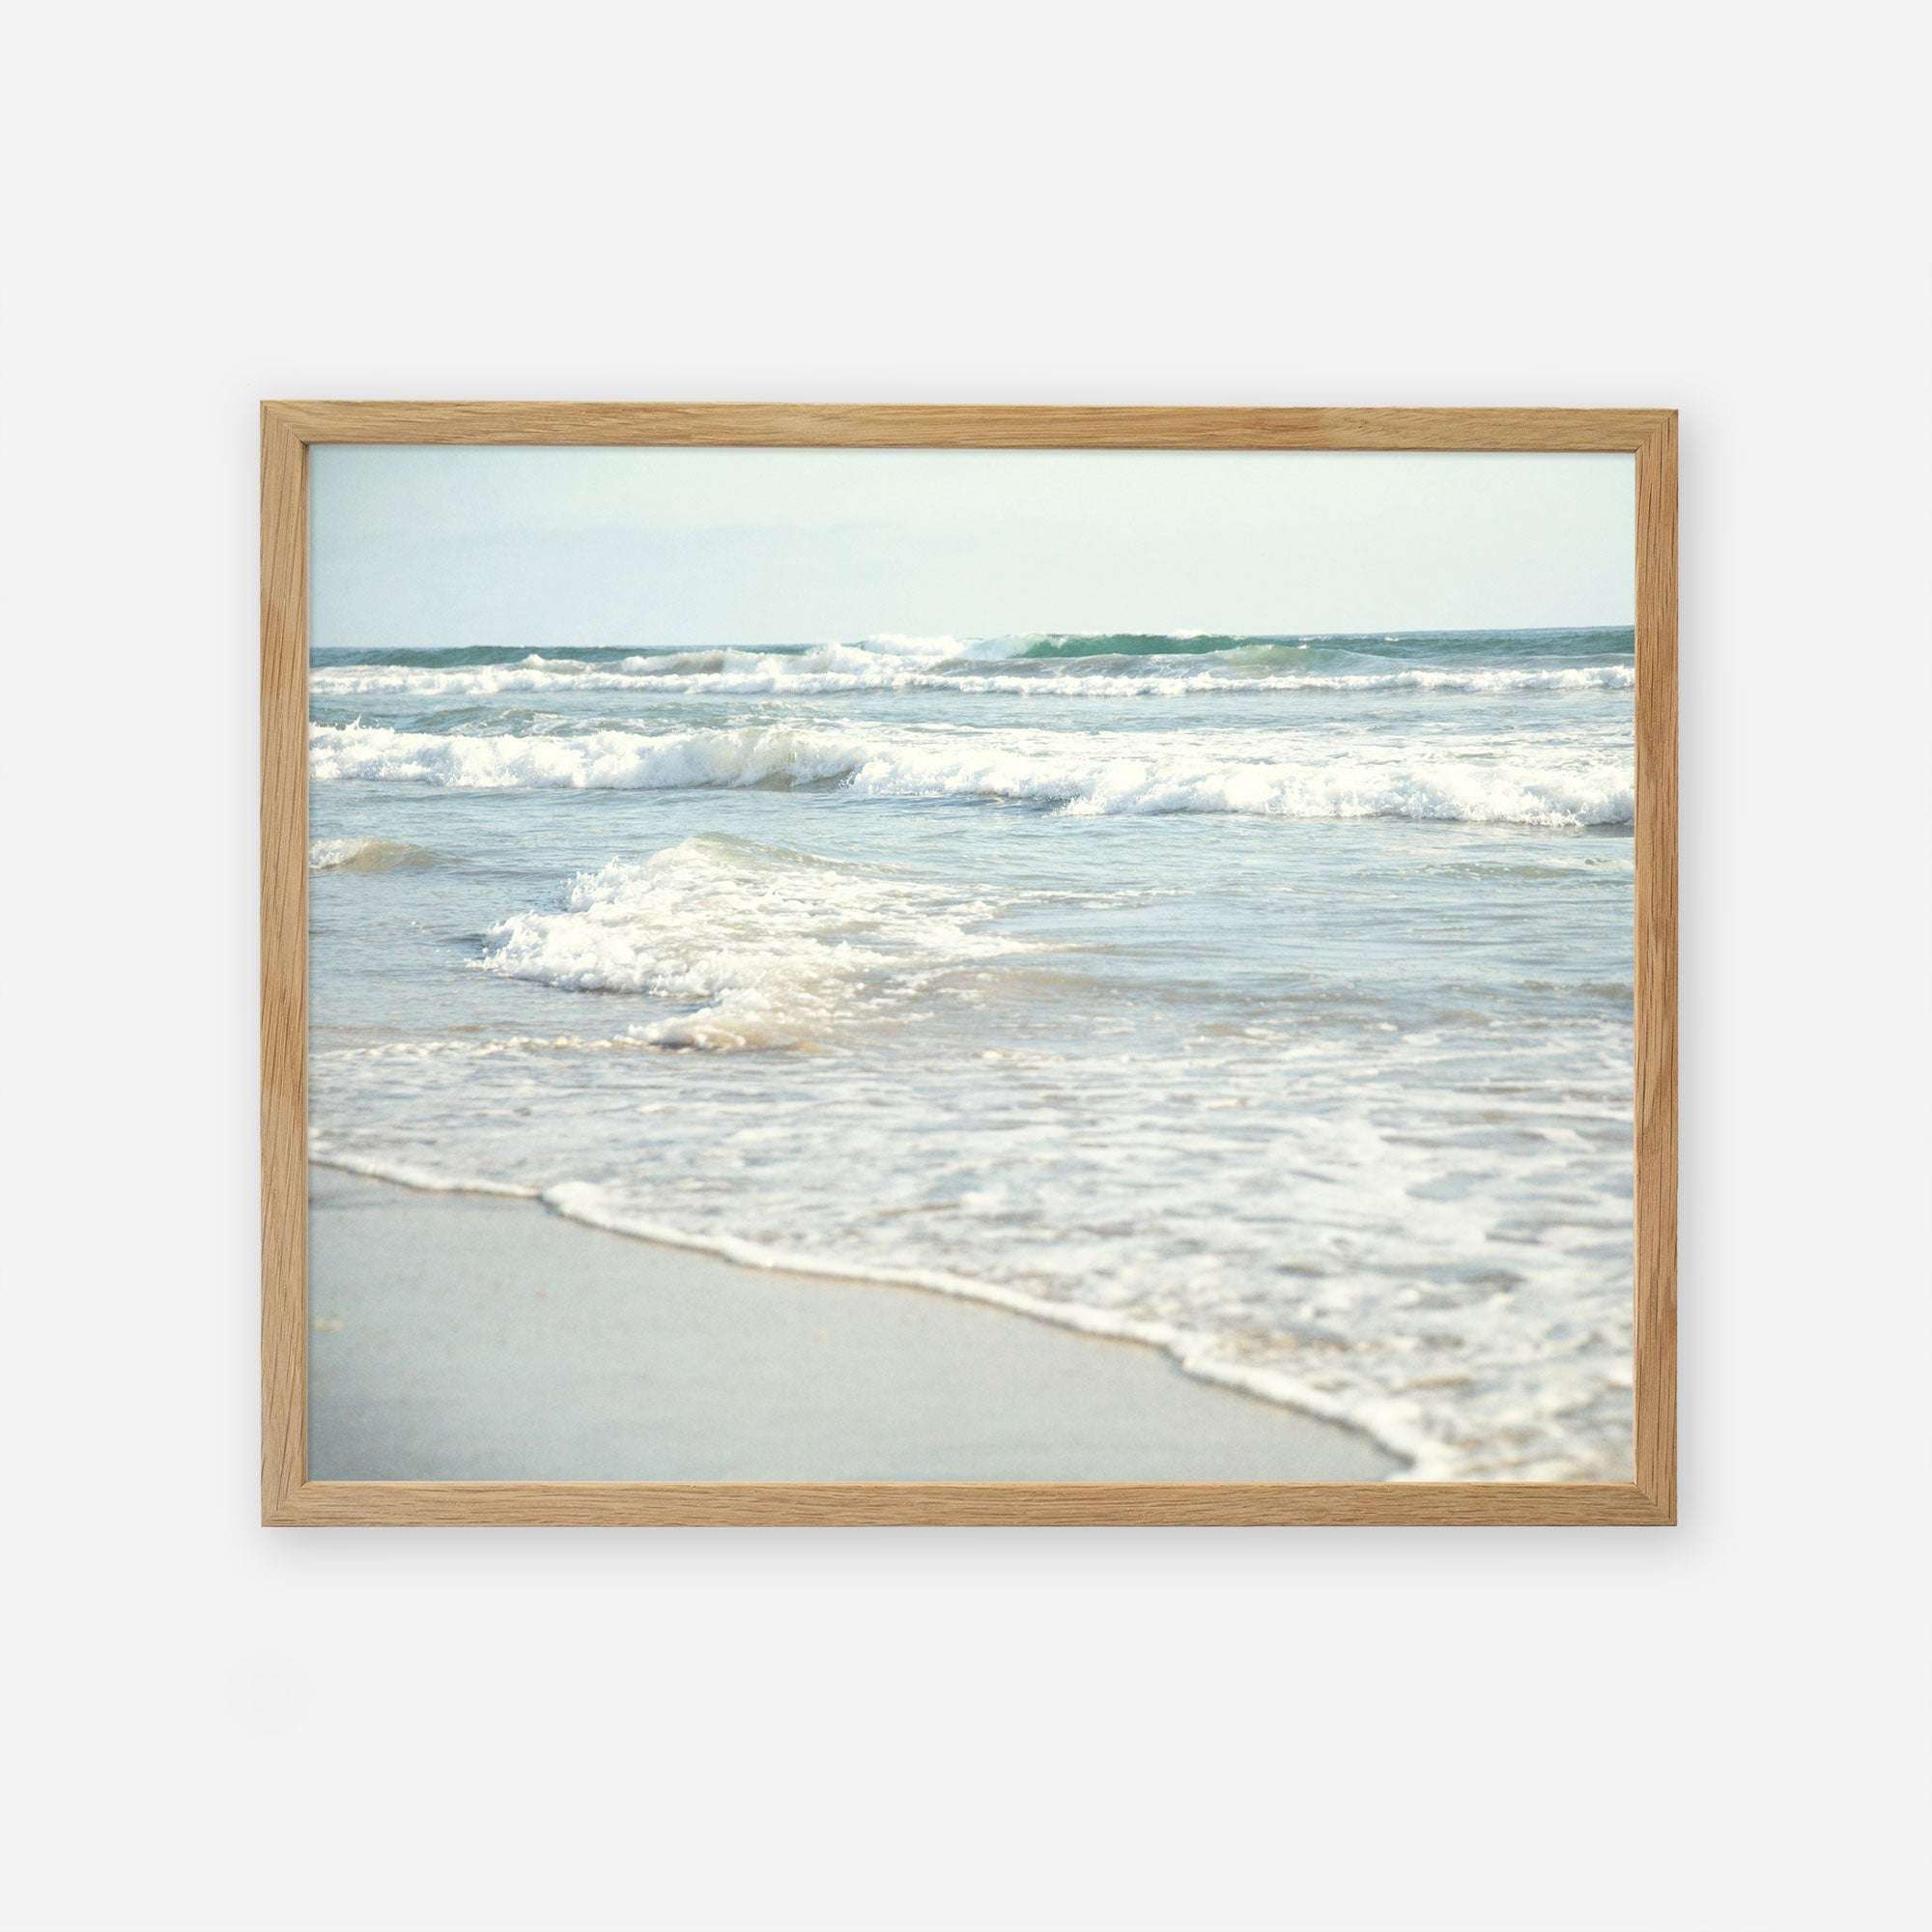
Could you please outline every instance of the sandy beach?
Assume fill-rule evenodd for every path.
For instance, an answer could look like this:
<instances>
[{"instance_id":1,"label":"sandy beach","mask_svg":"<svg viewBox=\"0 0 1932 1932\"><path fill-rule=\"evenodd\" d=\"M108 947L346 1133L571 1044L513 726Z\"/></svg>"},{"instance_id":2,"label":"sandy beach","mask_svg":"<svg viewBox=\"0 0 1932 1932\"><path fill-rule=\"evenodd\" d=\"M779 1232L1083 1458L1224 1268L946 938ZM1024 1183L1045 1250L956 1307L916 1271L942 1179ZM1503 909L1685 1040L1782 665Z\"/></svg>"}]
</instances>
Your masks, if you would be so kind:
<instances>
[{"instance_id":1,"label":"sandy beach","mask_svg":"<svg viewBox=\"0 0 1932 1932\"><path fill-rule=\"evenodd\" d=\"M1155 1349L1057 1329L1048 1323L926 1291L779 1273L582 1227L527 1201L421 1191L312 1167L310 1467L316 1479L1172 1481L1364 1481L1397 1474L1402 1464L1362 1434L1187 1377Z\"/></svg>"}]
</instances>

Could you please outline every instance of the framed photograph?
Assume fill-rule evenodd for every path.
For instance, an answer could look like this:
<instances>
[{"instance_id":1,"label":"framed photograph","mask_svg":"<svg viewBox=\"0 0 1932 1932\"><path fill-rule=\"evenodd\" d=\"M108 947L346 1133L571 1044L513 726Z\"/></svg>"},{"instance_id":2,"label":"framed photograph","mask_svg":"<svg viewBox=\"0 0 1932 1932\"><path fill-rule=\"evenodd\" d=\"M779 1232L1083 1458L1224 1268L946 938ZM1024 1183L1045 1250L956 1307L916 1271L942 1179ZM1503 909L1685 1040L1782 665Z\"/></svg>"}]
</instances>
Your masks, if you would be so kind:
<instances>
[{"instance_id":1,"label":"framed photograph","mask_svg":"<svg viewBox=\"0 0 1932 1932\"><path fill-rule=\"evenodd\" d=\"M263 405L263 1512L269 1524L1666 1524L1675 1520L1676 416L1662 410L1362 410L276 402Z\"/></svg>"}]
</instances>

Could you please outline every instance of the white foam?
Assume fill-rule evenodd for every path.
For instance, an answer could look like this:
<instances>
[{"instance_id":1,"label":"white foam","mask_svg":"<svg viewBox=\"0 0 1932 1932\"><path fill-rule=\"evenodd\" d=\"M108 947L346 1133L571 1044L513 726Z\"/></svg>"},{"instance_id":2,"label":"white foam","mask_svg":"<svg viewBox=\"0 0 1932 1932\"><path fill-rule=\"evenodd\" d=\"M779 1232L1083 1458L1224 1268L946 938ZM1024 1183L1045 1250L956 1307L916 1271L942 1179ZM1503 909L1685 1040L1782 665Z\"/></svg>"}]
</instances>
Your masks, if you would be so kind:
<instances>
[{"instance_id":1,"label":"white foam","mask_svg":"<svg viewBox=\"0 0 1932 1932\"><path fill-rule=\"evenodd\" d=\"M1210 812L1301 819L1391 817L1557 827L1630 823L1634 813L1632 773L1623 760L1513 754L1512 762L1413 749L1396 755L1330 751L1307 761L1235 755L1180 734L1150 734L1133 740L1142 755L1097 755L1078 733L897 731L805 724L641 733L600 731L574 737L448 736L356 725L311 725L311 778L320 782L355 780L474 788L669 789L840 783L861 796L910 798L988 798L1060 806L1073 815Z\"/></svg>"},{"instance_id":2,"label":"white foam","mask_svg":"<svg viewBox=\"0 0 1932 1932\"><path fill-rule=\"evenodd\" d=\"M417 1185L523 1194L586 1223L765 1267L921 1287L978 1299L1068 1327L1162 1347L1186 1373L1367 1429L1427 1479L1613 1480L1627 1456L1629 1317L1628 1192L1605 1184L1627 1163L1628 1088L1591 1103L1513 1079L1480 1096L1485 1121L1508 1119L1544 1150L1485 1151L1465 1138L1466 1111L1410 1110L1392 1132L1386 1107L1438 1049L1420 1036L1375 1049L1381 1094L1351 1100L1364 1074L1359 1048L1292 1029L1200 1062L1201 1040L1166 1058L1080 1055L1026 1044L1003 1053L975 1100L956 1079L895 1056L889 1083L869 1056L833 1056L813 1065L809 1097L762 1067L705 1082L700 1101L673 1060L659 1056L603 1085L592 1068L571 1068L567 1089L522 1080L509 1060L440 1068L324 1055L314 1068L321 1117L342 1123L316 1144L322 1159ZM562 1140L532 1140L523 1117L588 1085L617 1103L559 1122ZM1208 1094L1252 1107L1248 1127L1203 1136L1196 1110ZM1548 1063L1549 1040L1532 1034L1502 1048L1526 1073ZM402 1138L369 1102L408 1096ZM1468 1194L1442 1194L1445 1169L1478 1183ZM1588 1122L1598 1152L1581 1160L1574 1127ZM482 1171L504 1177L493 1186L458 1178ZM1078 1083L1076 1114L1054 1096ZM1068 1132L1076 1117L1107 1131Z\"/></svg>"},{"instance_id":3,"label":"white foam","mask_svg":"<svg viewBox=\"0 0 1932 1932\"><path fill-rule=\"evenodd\" d=\"M312 1137L309 1157L313 1164L362 1177L382 1179L424 1192L476 1194L494 1197L533 1200L541 1197L540 1188L470 1177L454 1178L389 1157L375 1158L334 1149L327 1140Z\"/></svg>"},{"instance_id":4,"label":"white foam","mask_svg":"<svg viewBox=\"0 0 1932 1932\"><path fill-rule=\"evenodd\" d=\"M732 1051L822 1044L859 1010L887 1012L936 977L968 962L1022 950L1016 942L976 930L993 908L927 885L733 838L698 836L638 862L615 860L570 882L561 911L517 913L489 931L481 970L570 990L642 994L694 1009L633 1028L633 1037L651 1045Z\"/></svg>"}]
</instances>

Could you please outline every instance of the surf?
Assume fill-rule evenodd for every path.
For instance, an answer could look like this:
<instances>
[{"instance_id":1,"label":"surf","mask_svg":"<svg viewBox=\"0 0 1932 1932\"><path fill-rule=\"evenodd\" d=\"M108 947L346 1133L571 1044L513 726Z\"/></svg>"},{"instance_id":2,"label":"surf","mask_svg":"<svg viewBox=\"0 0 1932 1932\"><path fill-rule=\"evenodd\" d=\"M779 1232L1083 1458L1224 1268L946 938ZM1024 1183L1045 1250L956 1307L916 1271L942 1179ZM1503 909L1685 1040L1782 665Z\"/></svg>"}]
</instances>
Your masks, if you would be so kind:
<instances>
[{"instance_id":1,"label":"surf","mask_svg":"<svg viewBox=\"0 0 1932 1932\"><path fill-rule=\"evenodd\" d=\"M310 726L310 777L318 783L356 781L476 789L662 790L831 786L869 798L984 800L1057 809L1073 817L1125 814L1227 813L1287 819L1411 818L1548 827L1626 825L1634 818L1634 788L1626 762L1601 757L1498 765L1491 756L1331 754L1324 759L1232 757L1208 741L1147 738L1133 756L1095 753L1079 733L895 733L834 725L752 725L656 732L596 731L574 737L446 736L377 726Z\"/></svg>"},{"instance_id":2,"label":"surf","mask_svg":"<svg viewBox=\"0 0 1932 1932\"><path fill-rule=\"evenodd\" d=\"M633 1037L649 1045L727 1052L813 1047L865 1017L884 1017L955 969L1026 950L1019 941L986 931L995 904L918 880L725 835L697 835L640 860L618 858L570 880L556 908L514 913L485 934L478 970L570 991L643 995L686 1009L634 1026Z\"/></svg>"}]
</instances>

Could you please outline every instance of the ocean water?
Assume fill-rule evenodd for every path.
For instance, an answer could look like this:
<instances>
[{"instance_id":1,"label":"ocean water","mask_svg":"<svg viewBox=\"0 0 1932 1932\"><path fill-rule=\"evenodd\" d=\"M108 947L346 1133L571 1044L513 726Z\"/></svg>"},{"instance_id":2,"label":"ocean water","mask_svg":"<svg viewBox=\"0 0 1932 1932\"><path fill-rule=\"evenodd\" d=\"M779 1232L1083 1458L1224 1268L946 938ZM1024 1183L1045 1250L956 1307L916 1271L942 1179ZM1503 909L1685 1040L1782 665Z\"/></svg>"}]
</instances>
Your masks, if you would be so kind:
<instances>
[{"instance_id":1,"label":"ocean water","mask_svg":"<svg viewBox=\"0 0 1932 1932\"><path fill-rule=\"evenodd\" d=\"M1347 637L890 638L738 649L319 651L311 672L312 1139L318 1159L423 1185L528 1193L583 1221L760 1262L920 1284L1167 1348L1185 1371L1359 1426L1430 1479L1618 1480L1631 1473L1633 634L1602 630Z\"/></svg>"}]
</instances>

